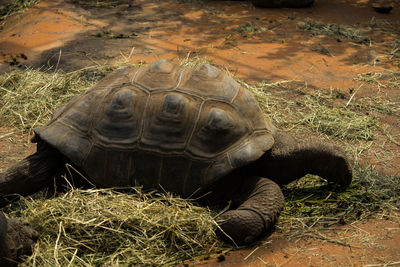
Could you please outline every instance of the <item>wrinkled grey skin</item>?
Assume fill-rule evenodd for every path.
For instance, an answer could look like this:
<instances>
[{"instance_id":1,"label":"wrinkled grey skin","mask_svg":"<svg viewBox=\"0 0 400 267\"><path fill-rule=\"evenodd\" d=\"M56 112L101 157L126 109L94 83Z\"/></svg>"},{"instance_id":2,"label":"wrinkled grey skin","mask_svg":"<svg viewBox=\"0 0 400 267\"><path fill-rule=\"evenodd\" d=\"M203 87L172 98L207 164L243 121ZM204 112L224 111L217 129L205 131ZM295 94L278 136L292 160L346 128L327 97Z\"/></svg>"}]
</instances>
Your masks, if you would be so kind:
<instances>
[{"instance_id":1,"label":"wrinkled grey skin","mask_svg":"<svg viewBox=\"0 0 400 267\"><path fill-rule=\"evenodd\" d=\"M57 111L48 125L35 130L33 141L37 143L37 151L0 175L0 195L4 197L11 194L29 195L51 185L54 177L61 173L66 163L70 163L87 176L91 183L99 187L141 186L150 190L159 187L185 197L207 196L201 199L205 204L222 205L231 202L231 208L216 219L220 227L217 233L224 239L232 240L238 244L248 244L271 233L284 204L284 198L279 186L309 174L314 174L343 186L349 185L352 178L351 166L342 149L329 144L314 142L300 142L276 129L265 117L252 95L220 70L210 65L203 65L195 69L184 69L164 60L139 68L128 67L120 69L108 76L98 84ZM35 240L36 234L25 226L14 229L22 238L14 240L25 248ZM16 245L8 242L4 218L0 223L0 243L9 248ZM19 259L15 252L9 252L8 257ZM15 225L15 221L8 220L8 225ZM29 253L29 249L23 249L22 253Z\"/></svg>"}]
</instances>

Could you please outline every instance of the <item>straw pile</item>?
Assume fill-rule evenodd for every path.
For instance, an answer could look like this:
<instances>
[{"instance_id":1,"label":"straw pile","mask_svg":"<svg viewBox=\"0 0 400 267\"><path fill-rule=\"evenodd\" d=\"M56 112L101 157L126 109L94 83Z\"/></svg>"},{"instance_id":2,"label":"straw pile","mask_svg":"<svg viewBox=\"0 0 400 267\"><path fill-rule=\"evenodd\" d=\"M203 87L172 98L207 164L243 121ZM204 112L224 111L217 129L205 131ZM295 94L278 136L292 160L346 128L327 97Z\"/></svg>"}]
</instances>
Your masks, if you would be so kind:
<instances>
[{"instance_id":1,"label":"straw pile","mask_svg":"<svg viewBox=\"0 0 400 267\"><path fill-rule=\"evenodd\" d=\"M73 189L59 196L48 199L42 198L26 200L18 204L8 215L22 218L30 223L32 227L41 233L40 241L37 246L34 253L23 265L28 266L97 266L104 265L108 266L126 264L136 265L165 266L174 265L186 259L193 259L200 255L207 255L220 252L222 244L217 239L214 232L216 224L209 209L194 205L191 201L181 199L166 193L153 192L145 194L135 187L130 194L120 192L110 189L95 189L85 190Z\"/></svg>"},{"instance_id":2,"label":"straw pile","mask_svg":"<svg viewBox=\"0 0 400 267\"><path fill-rule=\"evenodd\" d=\"M323 35L334 38L346 38L361 44L368 44L372 41L370 37L362 33L358 30L352 27L345 26L336 24L328 24L322 23L308 18L303 21L298 23L297 26L300 29L304 31L309 31L316 35Z\"/></svg>"},{"instance_id":3,"label":"straw pile","mask_svg":"<svg viewBox=\"0 0 400 267\"><path fill-rule=\"evenodd\" d=\"M0 5L0 22L6 19L6 18L15 14L23 11L31 7L39 2L41 0L15 0L10 3L6 5Z\"/></svg>"},{"instance_id":4,"label":"straw pile","mask_svg":"<svg viewBox=\"0 0 400 267\"><path fill-rule=\"evenodd\" d=\"M44 124L50 119L53 112L56 108L65 104L74 96L84 91L93 84L116 68L118 66L100 66L92 68L88 68L69 73L64 73L60 71L51 72L28 68L23 70L17 69L11 72L0 75L0 118L1 116L0 126L13 126L25 131L31 132L33 128Z\"/></svg>"},{"instance_id":5,"label":"straw pile","mask_svg":"<svg viewBox=\"0 0 400 267\"><path fill-rule=\"evenodd\" d=\"M340 139L357 140L373 140L373 131L377 128L378 122L376 116L366 116L354 107L356 104L359 110L360 104L351 103L351 107L341 103L334 103L338 101L334 95L319 90L315 90L310 93L303 92L299 83L292 81L283 81L276 83L262 83L252 86L242 82L240 83L253 93L264 111L278 126L291 129L300 126L305 126L310 131L335 137ZM296 95L288 99L287 95L289 91L295 92ZM289 90L285 89L286 86L292 88ZM293 85L296 89L292 89Z\"/></svg>"},{"instance_id":6,"label":"straw pile","mask_svg":"<svg viewBox=\"0 0 400 267\"><path fill-rule=\"evenodd\" d=\"M380 174L375 168L369 166L367 167L355 166L353 172L353 182L346 190L339 190L332 185L323 180L318 177L309 175L301 179L290 184L283 189L286 199L284 211L281 216L281 221L277 228L289 235L299 236L305 233L312 228L325 228L335 224L347 224L370 217L373 215L380 214L385 217L396 216L396 212L400 212L400 177Z\"/></svg>"}]
</instances>

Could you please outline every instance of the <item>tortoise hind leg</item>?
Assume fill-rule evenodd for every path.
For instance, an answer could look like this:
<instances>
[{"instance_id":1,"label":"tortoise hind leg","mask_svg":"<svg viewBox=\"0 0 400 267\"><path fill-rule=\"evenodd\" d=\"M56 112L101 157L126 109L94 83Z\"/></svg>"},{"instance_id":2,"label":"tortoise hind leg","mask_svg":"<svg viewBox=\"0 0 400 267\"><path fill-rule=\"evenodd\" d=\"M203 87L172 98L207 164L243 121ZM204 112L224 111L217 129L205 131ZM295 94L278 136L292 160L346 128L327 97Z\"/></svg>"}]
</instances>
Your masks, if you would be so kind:
<instances>
[{"instance_id":1,"label":"tortoise hind leg","mask_svg":"<svg viewBox=\"0 0 400 267\"><path fill-rule=\"evenodd\" d=\"M277 221L284 204L284 197L278 185L269 179L257 177L250 177L245 180L240 189L232 198L233 204L238 206L236 209L229 210L217 218L217 222L221 229L217 233L221 238L227 240L227 234L236 244L248 244L259 238L267 235L271 233L273 228Z\"/></svg>"},{"instance_id":2,"label":"tortoise hind leg","mask_svg":"<svg viewBox=\"0 0 400 267\"><path fill-rule=\"evenodd\" d=\"M26 196L39 191L49 185L53 180L54 175L61 169L64 163L63 157L57 150L42 142L39 142L37 152L25 158L15 165L11 167L5 172L0 174L0 195L6 199L12 199L15 194ZM2 198L0 206L6 204Z\"/></svg>"}]
</instances>

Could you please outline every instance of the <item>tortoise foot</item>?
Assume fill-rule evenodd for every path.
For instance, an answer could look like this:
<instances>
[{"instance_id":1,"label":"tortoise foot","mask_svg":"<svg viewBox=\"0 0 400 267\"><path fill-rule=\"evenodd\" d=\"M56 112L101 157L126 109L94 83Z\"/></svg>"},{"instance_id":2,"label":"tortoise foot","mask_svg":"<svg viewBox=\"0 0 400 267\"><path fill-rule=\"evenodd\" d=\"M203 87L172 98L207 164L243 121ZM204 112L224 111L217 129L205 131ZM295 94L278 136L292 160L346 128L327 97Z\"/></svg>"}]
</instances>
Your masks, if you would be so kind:
<instances>
[{"instance_id":1,"label":"tortoise foot","mask_svg":"<svg viewBox=\"0 0 400 267\"><path fill-rule=\"evenodd\" d=\"M38 239L39 235L36 231L29 227L28 223L25 222L18 219L6 219L4 215L0 213L0 266L16 266L20 263L23 256L32 254L32 248L34 244Z\"/></svg>"},{"instance_id":2,"label":"tortoise foot","mask_svg":"<svg viewBox=\"0 0 400 267\"><path fill-rule=\"evenodd\" d=\"M216 219L221 229L217 229L217 234L221 239L229 242L233 240L237 245L244 245L249 244L253 242L261 236L264 231L264 222L262 218L256 212L249 210L231 210L224 213Z\"/></svg>"}]
</instances>

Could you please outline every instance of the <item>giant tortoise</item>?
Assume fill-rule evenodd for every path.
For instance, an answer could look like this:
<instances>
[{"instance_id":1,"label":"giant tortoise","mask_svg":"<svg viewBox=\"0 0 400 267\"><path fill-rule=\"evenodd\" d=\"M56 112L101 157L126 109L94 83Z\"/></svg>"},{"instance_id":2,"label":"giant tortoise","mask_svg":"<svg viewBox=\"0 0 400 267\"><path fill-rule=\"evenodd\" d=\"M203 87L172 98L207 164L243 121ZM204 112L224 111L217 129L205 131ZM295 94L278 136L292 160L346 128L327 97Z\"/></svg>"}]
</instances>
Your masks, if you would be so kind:
<instances>
[{"instance_id":1,"label":"giant tortoise","mask_svg":"<svg viewBox=\"0 0 400 267\"><path fill-rule=\"evenodd\" d=\"M236 243L247 244L270 233L277 220L284 203L284 198L278 185L286 184L307 174L314 174L344 186L351 182L352 174L349 162L341 149L330 144L311 142L300 142L275 128L263 113L253 95L218 68L207 64L192 68L183 68L166 60L160 60L152 64L139 67L124 67L116 70L86 92L73 98L67 105L56 110L51 121L45 126L36 129L32 141L37 143L37 151L0 175L0 195L12 194L29 195L42 189L53 182L53 178L68 162L83 172L96 187L114 187L141 186L145 189L160 188L184 197L204 196L206 203L219 204L231 201L231 209L216 218L222 232L228 234Z\"/></svg>"}]
</instances>

